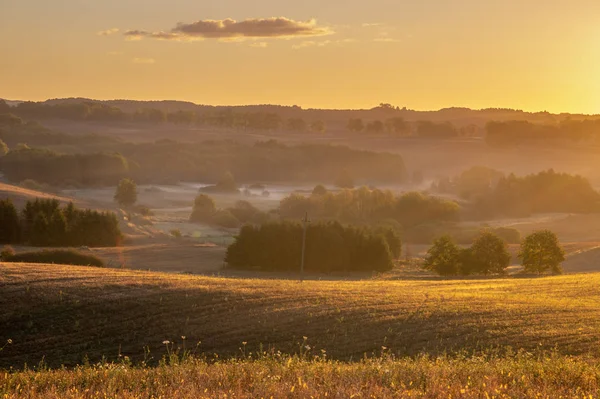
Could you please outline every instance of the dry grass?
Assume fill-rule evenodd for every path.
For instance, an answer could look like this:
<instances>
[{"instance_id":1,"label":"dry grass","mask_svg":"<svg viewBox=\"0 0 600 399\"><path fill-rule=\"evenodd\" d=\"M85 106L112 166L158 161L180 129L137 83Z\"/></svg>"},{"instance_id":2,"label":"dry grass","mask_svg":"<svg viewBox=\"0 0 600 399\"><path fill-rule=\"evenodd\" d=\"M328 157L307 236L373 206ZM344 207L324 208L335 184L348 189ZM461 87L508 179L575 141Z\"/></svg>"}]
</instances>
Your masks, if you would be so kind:
<instances>
[{"instance_id":1,"label":"dry grass","mask_svg":"<svg viewBox=\"0 0 600 399\"><path fill-rule=\"evenodd\" d=\"M500 353L513 349L556 349L557 353L598 357L600 332L600 274L575 275L534 279L373 281L307 281L302 284L293 281L246 279L231 279L54 265L0 264L0 311L1 339L14 341L0 354L0 367L21 367L26 363L33 366L43 359L51 366L80 364L86 357L94 362L103 358L117 361L119 353L138 361L143 359L146 347L155 361L165 354L164 340L179 342L184 335L188 347L211 356L240 355L241 342L247 342L246 350L255 351L261 346L296 354L305 335L313 353L325 349L332 359L357 360L365 354L379 354L383 345L393 354L401 356L422 354L465 353L494 350Z\"/></svg>"},{"instance_id":2,"label":"dry grass","mask_svg":"<svg viewBox=\"0 0 600 399\"><path fill-rule=\"evenodd\" d=\"M459 359L418 357L414 359L395 359L388 357L345 363L316 359L291 358L283 356L264 356L257 360L248 359L220 362L209 362L191 359L168 361L155 368L133 367L125 360L120 363L78 367L72 370L47 370L0 374L0 397L5 399L28 398L55 399L106 398L167 398L171 399L188 398L383 398L574 398L597 398L600 391L600 366L594 361L540 354L536 357L526 353L502 358L467 358Z\"/></svg>"}]
</instances>

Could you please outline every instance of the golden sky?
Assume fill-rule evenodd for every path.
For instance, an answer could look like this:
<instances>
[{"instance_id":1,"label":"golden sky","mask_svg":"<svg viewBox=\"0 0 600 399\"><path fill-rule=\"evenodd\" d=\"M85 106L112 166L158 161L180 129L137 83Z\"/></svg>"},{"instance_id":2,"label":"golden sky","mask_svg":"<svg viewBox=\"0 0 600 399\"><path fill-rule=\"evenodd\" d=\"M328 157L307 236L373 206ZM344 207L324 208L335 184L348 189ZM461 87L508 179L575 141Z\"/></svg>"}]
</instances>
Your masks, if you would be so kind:
<instances>
[{"instance_id":1,"label":"golden sky","mask_svg":"<svg viewBox=\"0 0 600 399\"><path fill-rule=\"evenodd\" d=\"M420 110L457 106L476 108L505 107L535 111L600 113L600 0L215 0L0 0L0 98L27 100L68 97L188 100L200 104L281 104L325 108L368 108L383 102Z\"/></svg>"}]
</instances>

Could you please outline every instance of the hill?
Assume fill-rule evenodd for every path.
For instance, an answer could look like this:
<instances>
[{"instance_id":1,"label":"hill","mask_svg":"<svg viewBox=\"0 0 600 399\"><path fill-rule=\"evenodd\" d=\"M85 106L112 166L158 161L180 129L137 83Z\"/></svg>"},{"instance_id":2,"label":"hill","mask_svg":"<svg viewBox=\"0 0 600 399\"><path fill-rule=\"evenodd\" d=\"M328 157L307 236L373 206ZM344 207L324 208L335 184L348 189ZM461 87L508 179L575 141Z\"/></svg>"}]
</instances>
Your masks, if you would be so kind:
<instances>
[{"instance_id":1,"label":"hill","mask_svg":"<svg viewBox=\"0 0 600 399\"><path fill-rule=\"evenodd\" d=\"M599 356L600 352L597 342L600 337L600 273L531 279L371 281L307 281L301 284L294 281L220 278L53 265L4 264L0 265L0 322L3 338L12 340L12 344L5 347L0 358L0 367L21 367L26 363L33 366L43 359L51 366L80 364L85 358L95 362L104 357L115 361L121 353L136 361L147 359L146 348L154 362L165 354L165 339L185 346L212 357L215 353L222 357L240 355L240 348L256 352L260 347L294 353L309 344L311 353L325 349L329 357L344 360L361 358L365 354L378 354L384 345L391 353L401 356L422 354L465 353L493 350L501 353L519 350L555 349L561 354Z\"/></svg>"},{"instance_id":2,"label":"hill","mask_svg":"<svg viewBox=\"0 0 600 399\"><path fill-rule=\"evenodd\" d=\"M77 201L67 197L43 192L24 188L18 186L0 182L0 199L9 198L19 207L29 200L35 200L36 198L51 199L56 199L63 203L73 202L76 203Z\"/></svg>"}]
</instances>

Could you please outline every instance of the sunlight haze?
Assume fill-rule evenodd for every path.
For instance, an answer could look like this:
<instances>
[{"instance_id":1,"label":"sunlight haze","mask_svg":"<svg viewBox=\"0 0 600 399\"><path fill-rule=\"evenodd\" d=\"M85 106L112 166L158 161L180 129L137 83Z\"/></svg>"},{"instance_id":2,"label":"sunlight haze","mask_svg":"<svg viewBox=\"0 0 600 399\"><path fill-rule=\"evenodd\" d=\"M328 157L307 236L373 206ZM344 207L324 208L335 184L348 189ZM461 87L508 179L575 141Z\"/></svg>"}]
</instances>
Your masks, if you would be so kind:
<instances>
[{"instance_id":1,"label":"sunlight haze","mask_svg":"<svg viewBox=\"0 0 600 399\"><path fill-rule=\"evenodd\" d=\"M269 103L324 108L369 108L383 102L420 110L457 106L476 108L503 107L534 111L600 113L600 80L597 67L600 63L600 2L593 0L557 1L395 0L315 0L293 1L267 0L174 1L142 0L3 0L0 5L0 52L0 85L3 97L15 100L38 100L67 97L185 100L202 104L228 105ZM228 21L236 21L234 28L211 34L198 34L196 21ZM275 32L276 26L257 27L273 17L288 21L289 32ZM255 27L243 22L254 19ZM257 29L250 36L244 29ZM189 29L178 32L178 25Z\"/></svg>"}]
</instances>

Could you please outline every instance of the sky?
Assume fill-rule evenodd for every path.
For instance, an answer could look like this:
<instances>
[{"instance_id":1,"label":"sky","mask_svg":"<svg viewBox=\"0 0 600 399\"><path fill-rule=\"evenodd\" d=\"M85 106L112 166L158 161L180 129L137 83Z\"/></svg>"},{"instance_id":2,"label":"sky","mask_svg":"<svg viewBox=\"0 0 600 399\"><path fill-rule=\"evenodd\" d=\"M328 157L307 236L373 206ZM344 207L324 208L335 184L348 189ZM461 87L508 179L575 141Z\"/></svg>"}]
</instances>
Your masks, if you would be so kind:
<instances>
[{"instance_id":1,"label":"sky","mask_svg":"<svg viewBox=\"0 0 600 399\"><path fill-rule=\"evenodd\" d=\"M307 108L370 108L382 103L419 110L433 110L452 106L476 108L496 107L555 112L600 113L600 0L187 0L0 0L0 98L19 100L42 100L50 98L83 97L99 99L182 100L214 105L267 104L298 105Z\"/></svg>"}]
</instances>

